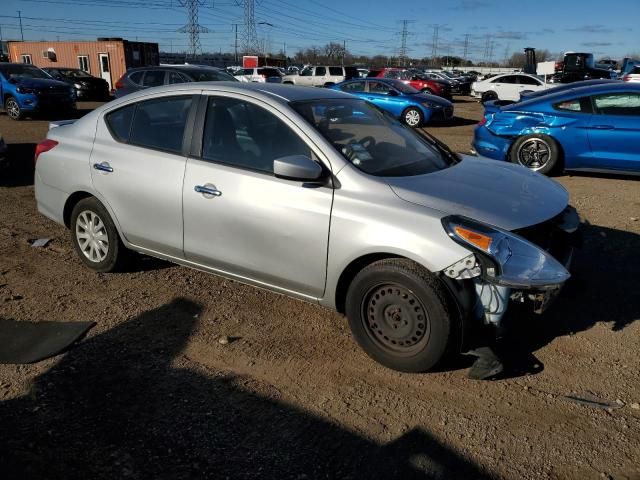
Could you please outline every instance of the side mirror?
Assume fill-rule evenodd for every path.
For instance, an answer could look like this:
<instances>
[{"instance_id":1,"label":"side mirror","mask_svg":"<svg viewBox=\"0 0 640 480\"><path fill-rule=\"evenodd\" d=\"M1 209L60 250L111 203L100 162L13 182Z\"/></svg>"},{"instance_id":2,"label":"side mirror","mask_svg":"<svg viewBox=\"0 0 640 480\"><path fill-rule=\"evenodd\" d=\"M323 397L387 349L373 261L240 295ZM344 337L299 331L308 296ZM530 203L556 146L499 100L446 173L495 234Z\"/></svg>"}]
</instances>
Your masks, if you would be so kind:
<instances>
[{"instance_id":1,"label":"side mirror","mask_svg":"<svg viewBox=\"0 0 640 480\"><path fill-rule=\"evenodd\" d=\"M274 175L278 178L301 181L305 182L318 180L322 175L323 171L321 166L310 158L303 155L292 155L275 159L273 163Z\"/></svg>"}]
</instances>

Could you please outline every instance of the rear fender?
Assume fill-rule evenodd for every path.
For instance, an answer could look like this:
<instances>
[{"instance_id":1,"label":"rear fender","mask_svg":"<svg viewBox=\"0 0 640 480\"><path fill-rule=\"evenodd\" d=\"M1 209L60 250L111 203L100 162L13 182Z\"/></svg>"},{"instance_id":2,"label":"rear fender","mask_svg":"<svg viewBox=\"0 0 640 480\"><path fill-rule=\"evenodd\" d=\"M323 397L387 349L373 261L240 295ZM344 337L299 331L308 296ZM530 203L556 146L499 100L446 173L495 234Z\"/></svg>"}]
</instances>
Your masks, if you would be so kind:
<instances>
[{"instance_id":1,"label":"rear fender","mask_svg":"<svg viewBox=\"0 0 640 480\"><path fill-rule=\"evenodd\" d=\"M563 117L553 116L549 116L539 113L503 112L499 114L493 115L486 125L490 132L497 136L510 137L534 134L540 134L553 135L553 131L558 129L567 127L575 123L574 119Z\"/></svg>"}]
</instances>

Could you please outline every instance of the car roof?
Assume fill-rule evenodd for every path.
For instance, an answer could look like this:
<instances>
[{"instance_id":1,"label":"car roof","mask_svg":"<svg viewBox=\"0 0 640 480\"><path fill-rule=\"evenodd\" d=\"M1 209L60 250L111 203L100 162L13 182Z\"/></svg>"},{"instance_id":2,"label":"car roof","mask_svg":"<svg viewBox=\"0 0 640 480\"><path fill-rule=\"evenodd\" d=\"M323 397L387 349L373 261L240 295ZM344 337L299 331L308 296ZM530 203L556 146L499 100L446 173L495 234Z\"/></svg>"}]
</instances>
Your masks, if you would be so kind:
<instances>
[{"instance_id":1,"label":"car roof","mask_svg":"<svg viewBox=\"0 0 640 480\"><path fill-rule=\"evenodd\" d=\"M214 92L216 91L243 94L247 94L255 98L277 102L285 104L291 102L311 100L355 98L351 95L336 90L325 88L299 86L274 83L252 83L220 81L216 82L192 82L168 85L144 89L130 94L108 104L126 103L130 100L147 97L151 94L155 94L188 91L193 92L198 90Z\"/></svg>"},{"instance_id":2,"label":"car roof","mask_svg":"<svg viewBox=\"0 0 640 480\"><path fill-rule=\"evenodd\" d=\"M166 65L148 66L138 67L132 68L127 71L127 73L131 73L136 71L153 70L157 70L172 69L193 71L202 70L206 70L225 71L224 69L217 67L210 66L206 65L184 64L175 65L171 64Z\"/></svg>"},{"instance_id":3,"label":"car roof","mask_svg":"<svg viewBox=\"0 0 640 480\"><path fill-rule=\"evenodd\" d=\"M528 106L542 104L581 97L601 94L633 91L640 94L640 84L627 82L615 81L616 82L597 84L593 85L579 86L574 89L564 90L554 93L537 97L518 103L504 107L504 110L518 110Z\"/></svg>"}]
</instances>

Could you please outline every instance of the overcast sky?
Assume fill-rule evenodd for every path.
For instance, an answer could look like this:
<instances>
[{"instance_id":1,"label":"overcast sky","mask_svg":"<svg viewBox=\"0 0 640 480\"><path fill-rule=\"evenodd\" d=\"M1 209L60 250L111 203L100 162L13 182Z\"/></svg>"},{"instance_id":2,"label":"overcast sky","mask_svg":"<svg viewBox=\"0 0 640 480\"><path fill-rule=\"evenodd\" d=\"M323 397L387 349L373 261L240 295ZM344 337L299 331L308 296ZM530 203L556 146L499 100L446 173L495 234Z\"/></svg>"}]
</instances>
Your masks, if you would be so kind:
<instances>
[{"instance_id":1,"label":"overcast sky","mask_svg":"<svg viewBox=\"0 0 640 480\"><path fill-rule=\"evenodd\" d=\"M256 0L255 16L258 34L276 52L286 47L289 56L298 49L331 41L346 42L348 49L355 54L397 55L402 41L403 20L407 20L407 53L413 57L431 56L437 27L437 53L462 56L467 43L467 57L480 61L490 54L496 62L527 46L559 52L570 50L590 51L601 57L620 58L632 52L640 52L638 40L640 17L640 0L619 0L612 2L581 0L427 0L405 0L398 2L386 0ZM162 50L184 51L188 46L188 35L177 30L188 21L187 10L178 0L2 0L0 23L3 39L20 39L17 11L21 10L24 38L34 40L96 39L99 35L158 42ZM203 51L234 51L236 23L240 45L243 31L243 8L234 0L200 0L199 23L210 31L200 35Z\"/></svg>"}]
</instances>

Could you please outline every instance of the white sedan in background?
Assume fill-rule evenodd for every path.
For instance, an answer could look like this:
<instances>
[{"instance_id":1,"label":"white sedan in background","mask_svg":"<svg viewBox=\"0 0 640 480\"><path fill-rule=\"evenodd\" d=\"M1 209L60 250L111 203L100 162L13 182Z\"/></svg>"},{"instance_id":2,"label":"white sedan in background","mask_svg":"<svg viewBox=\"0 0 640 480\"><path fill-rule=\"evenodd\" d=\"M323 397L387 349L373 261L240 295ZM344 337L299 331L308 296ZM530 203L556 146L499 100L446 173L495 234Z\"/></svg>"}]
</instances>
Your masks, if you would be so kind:
<instances>
[{"instance_id":1,"label":"white sedan in background","mask_svg":"<svg viewBox=\"0 0 640 480\"><path fill-rule=\"evenodd\" d=\"M492 77L486 80L472 83L471 94L473 97L478 98L483 102L494 100L519 101L520 95L523 91L537 91L547 89L554 85L545 83L542 77L521 73L509 73Z\"/></svg>"}]
</instances>

